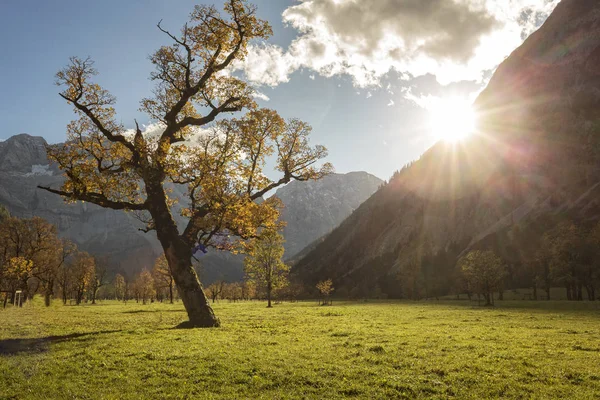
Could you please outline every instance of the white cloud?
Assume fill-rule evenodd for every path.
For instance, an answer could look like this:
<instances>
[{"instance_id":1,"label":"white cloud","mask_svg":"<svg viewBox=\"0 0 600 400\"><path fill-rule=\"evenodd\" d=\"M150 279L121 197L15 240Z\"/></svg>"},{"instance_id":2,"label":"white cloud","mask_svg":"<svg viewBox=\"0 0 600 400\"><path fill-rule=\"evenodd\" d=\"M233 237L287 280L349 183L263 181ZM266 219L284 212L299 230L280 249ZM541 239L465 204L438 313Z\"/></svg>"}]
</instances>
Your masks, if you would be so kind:
<instances>
[{"instance_id":1,"label":"white cloud","mask_svg":"<svg viewBox=\"0 0 600 400\"><path fill-rule=\"evenodd\" d=\"M470 92L467 96L467 94L448 96L440 96L429 94L421 94L417 95L413 93L410 87L406 88L403 88L401 92L406 99L413 102L418 106L426 110L430 110L439 108L441 103L450 99L463 103L469 106L474 102L479 92L479 91Z\"/></svg>"},{"instance_id":2,"label":"white cloud","mask_svg":"<svg viewBox=\"0 0 600 400\"><path fill-rule=\"evenodd\" d=\"M151 149L155 149L162 134L165 128L165 124L161 122L154 122L146 125L144 124L141 125L142 134L147 141ZM191 132L183 143L189 146L193 146L198 144L198 139L212 132L211 128L192 127ZM135 129L128 129L122 134L126 137L132 140L135 134Z\"/></svg>"},{"instance_id":3,"label":"white cloud","mask_svg":"<svg viewBox=\"0 0 600 400\"><path fill-rule=\"evenodd\" d=\"M403 80L431 73L443 84L464 80L481 81L484 72L494 68L538 26L554 8L560 0L324 0L300 0L299 4L290 7L283 12L283 20L298 31L298 36L285 50L278 46L264 45L250 47L247 59L237 68L243 68L248 79L254 82L273 86L289 80L290 74L302 67L324 76L349 75L357 87L378 85L382 77L390 71L399 71Z\"/></svg>"},{"instance_id":4,"label":"white cloud","mask_svg":"<svg viewBox=\"0 0 600 400\"><path fill-rule=\"evenodd\" d=\"M257 91L256 90L253 94L253 96L255 99L259 99L265 101L270 101L270 98L265 94L261 92Z\"/></svg>"},{"instance_id":5,"label":"white cloud","mask_svg":"<svg viewBox=\"0 0 600 400\"><path fill-rule=\"evenodd\" d=\"M237 62L233 68L243 70L250 81L270 86L275 86L289 80L289 75L299 68L299 64L290 53L285 53L280 47L269 45L255 45L248 48L248 54L242 62Z\"/></svg>"},{"instance_id":6,"label":"white cloud","mask_svg":"<svg viewBox=\"0 0 600 400\"><path fill-rule=\"evenodd\" d=\"M308 77L312 80L316 80L314 79L316 78L314 74L312 74Z\"/></svg>"},{"instance_id":7,"label":"white cloud","mask_svg":"<svg viewBox=\"0 0 600 400\"><path fill-rule=\"evenodd\" d=\"M371 98L372 97L372 93L370 92L371 91L367 92L366 98Z\"/></svg>"},{"instance_id":8,"label":"white cloud","mask_svg":"<svg viewBox=\"0 0 600 400\"><path fill-rule=\"evenodd\" d=\"M390 99L389 103L387 104L388 108L390 106L394 106L395 104L395 102L394 101Z\"/></svg>"}]
</instances>

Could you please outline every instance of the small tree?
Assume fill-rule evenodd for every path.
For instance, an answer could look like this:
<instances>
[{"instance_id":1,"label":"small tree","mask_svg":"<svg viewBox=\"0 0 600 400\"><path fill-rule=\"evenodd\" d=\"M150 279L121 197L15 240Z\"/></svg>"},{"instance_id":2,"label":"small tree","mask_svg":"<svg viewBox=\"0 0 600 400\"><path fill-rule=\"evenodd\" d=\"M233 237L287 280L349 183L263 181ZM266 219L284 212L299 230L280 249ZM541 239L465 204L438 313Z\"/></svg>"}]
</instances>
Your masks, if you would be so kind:
<instances>
[{"instance_id":1,"label":"small tree","mask_svg":"<svg viewBox=\"0 0 600 400\"><path fill-rule=\"evenodd\" d=\"M586 233L582 228L572 221L564 221L555 227L549 234L549 238L548 242L551 256L550 263L550 275L554 281L565 286L568 300L583 300L582 288L584 284L584 266L589 255L585 248L585 244Z\"/></svg>"},{"instance_id":2,"label":"small tree","mask_svg":"<svg viewBox=\"0 0 600 400\"><path fill-rule=\"evenodd\" d=\"M95 259L86 252L77 252L72 263L67 271L73 276L71 280L73 293L75 296L76 304L79 305L83 300L86 290L89 290L91 282L94 278L95 264Z\"/></svg>"},{"instance_id":3,"label":"small tree","mask_svg":"<svg viewBox=\"0 0 600 400\"><path fill-rule=\"evenodd\" d=\"M207 291L213 303L223 294L223 291L225 286L225 282L221 280L216 282L215 282L208 286Z\"/></svg>"},{"instance_id":4,"label":"small tree","mask_svg":"<svg viewBox=\"0 0 600 400\"><path fill-rule=\"evenodd\" d=\"M331 278L317 283L316 287L319 291L322 297L322 298L319 304L321 305L332 304L330 297L331 294L334 290Z\"/></svg>"},{"instance_id":5,"label":"small tree","mask_svg":"<svg viewBox=\"0 0 600 400\"><path fill-rule=\"evenodd\" d=\"M93 274L92 272L89 288L90 294L91 294L92 304L96 304L96 300L97 294L99 289L106 284L107 274L107 270L106 265L107 261L106 259L100 260L95 258Z\"/></svg>"},{"instance_id":6,"label":"small tree","mask_svg":"<svg viewBox=\"0 0 600 400\"><path fill-rule=\"evenodd\" d=\"M143 304L146 304L148 300L152 299L155 294L154 284L154 280L151 273L145 267L136 280L135 285L137 292L139 296L142 300Z\"/></svg>"},{"instance_id":7,"label":"small tree","mask_svg":"<svg viewBox=\"0 0 600 400\"><path fill-rule=\"evenodd\" d=\"M171 304L173 304L174 294L174 287L175 283L168 264L164 254L156 259L152 272L157 290L164 289L168 289L169 293L169 299Z\"/></svg>"},{"instance_id":8,"label":"small tree","mask_svg":"<svg viewBox=\"0 0 600 400\"><path fill-rule=\"evenodd\" d=\"M476 250L470 252L464 257L459 260L459 264L470 290L483 295L486 301L486 305L492 305L493 301L493 292L501 287L503 281L506 274L506 267L504 263L494 252L489 250L485 251Z\"/></svg>"},{"instance_id":9,"label":"small tree","mask_svg":"<svg viewBox=\"0 0 600 400\"><path fill-rule=\"evenodd\" d=\"M268 308L272 307L272 295L273 291L285 286L288 282L289 266L285 265L282 259L284 253L284 249L283 245L284 241L282 236L274 230L266 230L261 233L260 237L252 240L248 245L248 256L244 259L245 272L249 280L253 282L259 287L264 288L267 298Z\"/></svg>"},{"instance_id":10,"label":"small tree","mask_svg":"<svg viewBox=\"0 0 600 400\"><path fill-rule=\"evenodd\" d=\"M126 284L124 276L118 273L115 277L114 282L115 296L117 300L125 300L126 290Z\"/></svg>"}]
</instances>

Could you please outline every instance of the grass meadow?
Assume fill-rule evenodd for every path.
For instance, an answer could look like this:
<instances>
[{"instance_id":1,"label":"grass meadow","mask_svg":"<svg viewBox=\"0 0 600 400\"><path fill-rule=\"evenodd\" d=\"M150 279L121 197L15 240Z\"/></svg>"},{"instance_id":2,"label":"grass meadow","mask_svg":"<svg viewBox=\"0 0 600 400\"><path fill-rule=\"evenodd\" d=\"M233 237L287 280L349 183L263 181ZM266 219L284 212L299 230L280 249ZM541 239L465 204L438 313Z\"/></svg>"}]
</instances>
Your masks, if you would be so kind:
<instances>
[{"instance_id":1,"label":"grass meadow","mask_svg":"<svg viewBox=\"0 0 600 400\"><path fill-rule=\"evenodd\" d=\"M511 301L498 302L495 308L483 308L467 301L415 302L374 301L364 302L334 302L332 306L317 306L316 302L282 303L268 310L263 302L217 303L214 307L222 322L222 328L185 330L172 328L186 319L182 304L142 304L106 301L96 305L64 306L58 302L48 309L38 299L20 309L9 308L0 312L0 399L129 399L154 398L243 399L334 399L338 398L433 399L457 398L462 399L504 398L509 399L600 399L600 302L590 303Z\"/></svg>"}]
</instances>

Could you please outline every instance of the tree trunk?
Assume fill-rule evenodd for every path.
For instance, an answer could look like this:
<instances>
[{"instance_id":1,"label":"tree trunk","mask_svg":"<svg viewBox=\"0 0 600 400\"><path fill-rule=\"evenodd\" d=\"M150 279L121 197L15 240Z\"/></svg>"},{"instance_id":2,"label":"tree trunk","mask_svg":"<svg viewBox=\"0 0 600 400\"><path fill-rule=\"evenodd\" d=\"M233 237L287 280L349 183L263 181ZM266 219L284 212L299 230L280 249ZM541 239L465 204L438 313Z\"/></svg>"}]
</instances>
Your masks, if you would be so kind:
<instances>
[{"instance_id":1,"label":"tree trunk","mask_svg":"<svg viewBox=\"0 0 600 400\"><path fill-rule=\"evenodd\" d=\"M178 228L171 214L169 207L166 202L166 194L162 185L162 178L159 173L157 176L149 176L145 179L149 205L149 211L152 216L156 229L157 237L161 244L180 297L188 314L189 322L181 325L181 327L220 327L220 321L216 317L204 292L201 284L191 262L192 252L190 244L179 235Z\"/></svg>"},{"instance_id":2,"label":"tree trunk","mask_svg":"<svg viewBox=\"0 0 600 400\"><path fill-rule=\"evenodd\" d=\"M169 287L169 294L170 300L170 304L173 304L173 281L171 280Z\"/></svg>"},{"instance_id":3,"label":"tree trunk","mask_svg":"<svg viewBox=\"0 0 600 400\"><path fill-rule=\"evenodd\" d=\"M174 240L166 246L163 244L165 251L165 255L169 264L176 285L183 303L188 315L189 321L185 326L194 327L216 327L220 326L220 322L216 317L203 290L202 286L194 269L191 262L191 251L185 243L177 238L173 238Z\"/></svg>"},{"instance_id":4,"label":"tree trunk","mask_svg":"<svg viewBox=\"0 0 600 400\"><path fill-rule=\"evenodd\" d=\"M492 305L491 301L491 297L494 295L489 293L487 293L484 294L485 302L486 300L485 306L490 306Z\"/></svg>"},{"instance_id":5,"label":"tree trunk","mask_svg":"<svg viewBox=\"0 0 600 400\"><path fill-rule=\"evenodd\" d=\"M271 308L272 307L271 300L272 285L270 281L267 285L267 297L268 303L267 308Z\"/></svg>"},{"instance_id":6,"label":"tree trunk","mask_svg":"<svg viewBox=\"0 0 600 400\"><path fill-rule=\"evenodd\" d=\"M92 293L92 304L96 304L96 298L98 289L97 288L93 288Z\"/></svg>"},{"instance_id":7,"label":"tree trunk","mask_svg":"<svg viewBox=\"0 0 600 400\"><path fill-rule=\"evenodd\" d=\"M533 300L538 300L537 291L537 285L534 285L533 290Z\"/></svg>"}]
</instances>

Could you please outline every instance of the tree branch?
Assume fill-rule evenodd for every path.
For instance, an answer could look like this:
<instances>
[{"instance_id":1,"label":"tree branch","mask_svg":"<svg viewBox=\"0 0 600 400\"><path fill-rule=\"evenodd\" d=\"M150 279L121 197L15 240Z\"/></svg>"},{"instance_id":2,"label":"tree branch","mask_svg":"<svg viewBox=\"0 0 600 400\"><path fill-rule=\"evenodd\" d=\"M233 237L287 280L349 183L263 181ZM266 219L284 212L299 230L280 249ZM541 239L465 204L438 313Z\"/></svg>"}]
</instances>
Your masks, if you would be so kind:
<instances>
[{"instance_id":1,"label":"tree branch","mask_svg":"<svg viewBox=\"0 0 600 400\"><path fill-rule=\"evenodd\" d=\"M118 210L136 210L138 211L147 210L147 203L136 203L121 201L114 201L109 199L104 195L100 193L89 192L83 193L73 193L42 186L38 184L38 188L42 189L54 194L57 194L70 199L84 201L96 204L102 207Z\"/></svg>"},{"instance_id":2,"label":"tree branch","mask_svg":"<svg viewBox=\"0 0 600 400\"><path fill-rule=\"evenodd\" d=\"M60 96L67 101L72 103L76 108L84 113L94 124L106 138L112 142L124 144L123 145L135 154L136 152L135 146L130 142L123 136L118 134L114 134L107 129L97 117L89 108L88 106L79 103L79 99L72 99L62 93L59 93Z\"/></svg>"}]
</instances>

